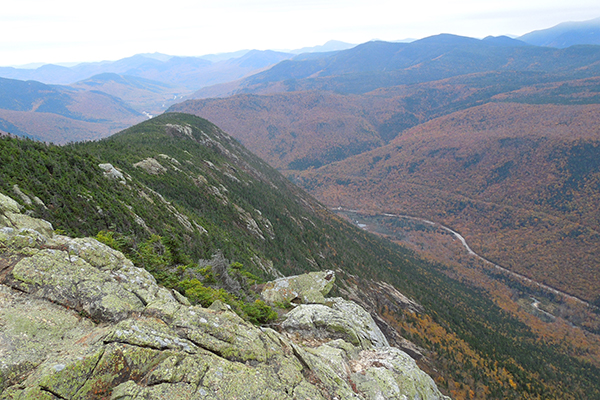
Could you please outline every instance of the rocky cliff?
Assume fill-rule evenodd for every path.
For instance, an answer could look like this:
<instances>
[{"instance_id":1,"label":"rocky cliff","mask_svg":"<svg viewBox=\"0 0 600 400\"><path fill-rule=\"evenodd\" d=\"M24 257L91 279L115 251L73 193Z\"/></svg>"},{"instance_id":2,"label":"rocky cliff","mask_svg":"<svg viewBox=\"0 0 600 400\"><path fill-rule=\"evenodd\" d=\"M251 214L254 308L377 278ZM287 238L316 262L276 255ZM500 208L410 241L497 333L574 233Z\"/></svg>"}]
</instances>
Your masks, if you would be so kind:
<instances>
[{"instance_id":1,"label":"rocky cliff","mask_svg":"<svg viewBox=\"0 0 600 400\"><path fill-rule=\"evenodd\" d=\"M334 278L331 272L281 280L266 285L272 296L277 287L289 288L293 296L283 300L300 302L276 326L260 327L248 323L219 303L207 308L192 305L179 293L159 286L148 272L135 266L120 253L91 238L76 239L56 234L48 222L22 214L18 203L0 193L0 381L1 399L377 399L444 399L432 379L418 368L413 359L390 345L369 314L355 303L339 298L325 298ZM300 285L301 279L307 279L319 287Z\"/></svg>"}]
</instances>

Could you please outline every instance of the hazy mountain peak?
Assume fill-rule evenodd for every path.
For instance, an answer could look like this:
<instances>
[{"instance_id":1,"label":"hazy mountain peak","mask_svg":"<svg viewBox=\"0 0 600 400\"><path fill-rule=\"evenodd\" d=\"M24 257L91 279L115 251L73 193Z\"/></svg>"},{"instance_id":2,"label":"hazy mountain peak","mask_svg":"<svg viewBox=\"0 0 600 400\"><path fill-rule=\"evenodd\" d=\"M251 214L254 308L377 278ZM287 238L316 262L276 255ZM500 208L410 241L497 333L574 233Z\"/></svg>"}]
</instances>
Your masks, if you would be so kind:
<instances>
[{"instance_id":1,"label":"hazy mountain peak","mask_svg":"<svg viewBox=\"0 0 600 400\"><path fill-rule=\"evenodd\" d=\"M173 57L173 56L157 52L153 52L155 53L140 53L139 55L144 57L149 58L155 59L161 61L167 61Z\"/></svg>"},{"instance_id":2,"label":"hazy mountain peak","mask_svg":"<svg viewBox=\"0 0 600 400\"><path fill-rule=\"evenodd\" d=\"M330 40L324 44L310 47L306 47L299 49L291 50L288 52L295 54L309 53L322 52L326 52L344 50L352 48L356 46L356 44L352 44L340 41L334 40Z\"/></svg>"},{"instance_id":3,"label":"hazy mountain peak","mask_svg":"<svg viewBox=\"0 0 600 400\"><path fill-rule=\"evenodd\" d=\"M564 22L548 29L538 30L528 33L518 38L520 40L533 45L551 47L564 48L579 44L600 45L600 17L585 21L576 21Z\"/></svg>"},{"instance_id":4,"label":"hazy mountain peak","mask_svg":"<svg viewBox=\"0 0 600 400\"><path fill-rule=\"evenodd\" d=\"M505 35L500 36L488 36L481 40L489 44L504 46L524 46L529 45L521 40L515 39Z\"/></svg>"},{"instance_id":5,"label":"hazy mountain peak","mask_svg":"<svg viewBox=\"0 0 600 400\"><path fill-rule=\"evenodd\" d=\"M214 54L201 55L200 58L216 63L217 62L224 61L236 58L240 58L252 50L245 49L233 52L218 53Z\"/></svg>"}]
</instances>

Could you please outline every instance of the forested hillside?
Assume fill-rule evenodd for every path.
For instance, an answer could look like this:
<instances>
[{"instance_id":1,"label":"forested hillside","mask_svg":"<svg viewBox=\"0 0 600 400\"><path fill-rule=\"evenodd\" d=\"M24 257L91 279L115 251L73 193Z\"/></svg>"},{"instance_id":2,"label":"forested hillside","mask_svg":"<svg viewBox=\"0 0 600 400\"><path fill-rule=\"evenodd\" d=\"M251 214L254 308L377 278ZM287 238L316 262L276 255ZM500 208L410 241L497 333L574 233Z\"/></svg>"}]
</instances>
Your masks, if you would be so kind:
<instances>
[{"instance_id":1,"label":"forested hillside","mask_svg":"<svg viewBox=\"0 0 600 400\"><path fill-rule=\"evenodd\" d=\"M96 139L107 136L113 132L142 121L145 117L120 99L109 94L93 90L80 90L65 86L48 85L33 81L22 81L0 78L0 129L18 136L29 137L38 140L65 143L69 141Z\"/></svg>"},{"instance_id":2,"label":"forested hillside","mask_svg":"<svg viewBox=\"0 0 600 400\"><path fill-rule=\"evenodd\" d=\"M191 100L172 106L170 110L192 113L216 122L258 155L280 170L300 170L319 167L385 145L405 130L438 117L489 102L506 101L548 104L593 104L598 101L598 78L556 82L557 77L541 73L507 72L485 72L419 84L386 87L361 95L354 95L315 91L305 91L267 95L243 94L221 99Z\"/></svg>"}]
</instances>

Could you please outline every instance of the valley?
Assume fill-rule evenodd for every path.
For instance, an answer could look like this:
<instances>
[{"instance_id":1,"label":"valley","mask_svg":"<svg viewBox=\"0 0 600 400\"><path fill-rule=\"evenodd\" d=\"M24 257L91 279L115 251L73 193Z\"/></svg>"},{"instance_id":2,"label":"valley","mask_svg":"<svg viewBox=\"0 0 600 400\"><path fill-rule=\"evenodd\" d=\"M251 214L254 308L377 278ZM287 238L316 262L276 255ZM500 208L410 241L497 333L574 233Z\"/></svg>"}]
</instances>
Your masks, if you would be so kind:
<instances>
[{"instance_id":1,"label":"valley","mask_svg":"<svg viewBox=\"0 0 600 400\"><path fill-rule=\"evenodd\" d=\"M464 269L475 268L483 272L492 280L505 285L504 290L520 292L519 297L512 299L518 303L532 295L540 296L555 305L550 308L555 309L561 308L560 315L553 315L539 307L540 302L533 299L531 303L535 311L551 318L549 322L553 322L558 317L562 318L577 326L596 334L600 332L599 308L582 299L556 289L505 268L486 259L472 250L462 235L455 231L445 226L437 224L431 221L405 215L383 214L374 214L345 209L339 207L331 210L337 214L343 216L359 227L373 233L381 235L391 240L413 249L420 254L430 257L444 265L459 265L463 272L457 272L461 275L468 276ZM475 285L480 286L482 282L472 281ZM448 232L452 237L448 243ZM457 240L461 245L456 245Z\"/></svg>"},{"instance_id":2,"label":"valley","mask_svg":"<svg viewBox=\"0 0 600 400\"><path fill-rule=\"evenodd\" d=\"M349 207L377 212L406 213L423 217L453 228L463 234L475 252L496 263L506 265L509 269L589 301L594 301L599 294L594 284L598 266L596 211L599 199L594 193L598 177L593 156L588 163L576 162L582 174L567 173L573 153L596 150L594 135L597 129L593 118L595 106L544 107L503 104L490 104L441 118L408 131L385 147L324 167L320 170L298 173L295 179L328 205ZM572 123L581 128L574 131Z\"/></svg>"},{"instance_id":3,"label":"valley","mask_svg":"<svg viewBox=\"0 0 600 400\"><path fill-rule=\"evenodd\" d=\"M345 215L350 218L349 214L356 216L360 216L362 220L381 217L386 217L398 219L407 219L430 225L448 232L454 236L462 245L469 255L473 256L477 259L514 278L528 283L533 284L541 289L580 303L585 306L592 307L589 303L581 299L557 290L553 288L534 281L524 276L511 271L486 259L472 250L461 234L443 225L438 225L431 221L405 215L384 214L371 216L367 215L362 215L356 210L347 210L340 207L333 210L333 211L339 214ZM357 225L362 228L377 234L377 230L372 230L368 224L360 223L357 221ZM534 303L539 305L539 302Z\"/></svg>"},{"instance_id":4,"label":"valley","mask_svg":"<svg viewBox=\"0 0 600 400\"><path fill-rule=\"evenodd\" d=\"M525 71L479 73L418 84L387 87L362 94L343 94L310 90L265 94L241 94L221 99L191 100L173 106L170 110L197 114L217 123L328 206L420 216L460 230L478 252L488 259L513 271L591 302L600 296L596 283L599 267L597 210L600 204L597 192L598 172L595 152L598 148L597 101L597 79Z\"/></svg>"},{"instance_id":5,"label":"valley","mask_svg":"<svg viewBox=\"0 0 600 400\"><path fill-rule=\"evenodd\" d=\"M260 294L266 283L279 277L326 270L336 273L332 294L354 302L367 311L392 345L408 353L444 394L455 399L600 399L600 46L593 43L570 44L574 34L562 36L563 28L515 39L504 36L477 39L445 33L408 42L371 41L355 46L337 42L304 52L259 50L191 57L146 53L112 62L88 63L70 67L46 66L30 70L0 67L0 193L11 198L0 215L0 282L4 291L29 291L12 269L31 249L64 251L70 264L72 253L54 242L100 241L174 297L176 303L228 313L246 324L282 332L283 317L301 300L265 304ZM0 390L26 390L18 385L37 366L14 363L0 371ZM336 384L317 380L306 358L301 367L303 378L329 396ZM37 218L53 226L41 236L14 229ZM84 324L97 324L94 315L105 315L68 298ZM215 341L228 349L215 355L238 364L237 350L230 347L237 335ZM146 382L151 373L134 377L136 394L157 389ZM118 383L105 385L95 398L107 398ZM264 362L279 372L278 361L265 356ZM142 318L156 318L149 304Z\"/></svg>"}]
</instances>

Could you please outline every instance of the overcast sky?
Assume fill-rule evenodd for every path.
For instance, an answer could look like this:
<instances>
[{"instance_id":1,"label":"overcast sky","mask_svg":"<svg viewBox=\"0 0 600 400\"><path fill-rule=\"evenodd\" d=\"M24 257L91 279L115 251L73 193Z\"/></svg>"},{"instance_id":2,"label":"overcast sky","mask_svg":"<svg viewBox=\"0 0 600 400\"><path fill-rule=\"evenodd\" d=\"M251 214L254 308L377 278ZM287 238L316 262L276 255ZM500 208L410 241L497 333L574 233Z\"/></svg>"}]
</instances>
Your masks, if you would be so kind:
<instances>
[{"instance_id":1,"label":"overcast sky","mask_svg":"<svg viewBox=\"0 0 600 400\"><path fill-rule=\"evenodd\" d=\"M154 1L106 0L95 2L76 0L11 0L3 2L0 14L0 66L42 62L51 63L114 60L140 53L160 52L172 55L194 56L247 49L292 49L323 44L332 39L356 44L376 39L393 41L408 38L420 38L441 33L449 33L479 38L506 34L519 35L535 30L544 29L565 21L581 21L600 17L600 1L596 0L381 0L175 0Z\"/></svg>"}]
</instances>

